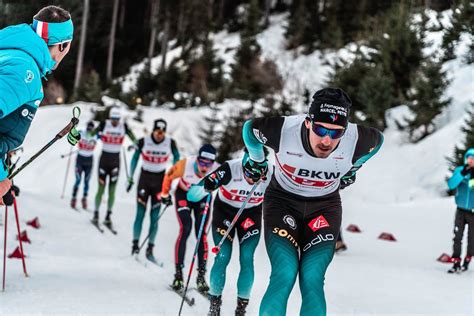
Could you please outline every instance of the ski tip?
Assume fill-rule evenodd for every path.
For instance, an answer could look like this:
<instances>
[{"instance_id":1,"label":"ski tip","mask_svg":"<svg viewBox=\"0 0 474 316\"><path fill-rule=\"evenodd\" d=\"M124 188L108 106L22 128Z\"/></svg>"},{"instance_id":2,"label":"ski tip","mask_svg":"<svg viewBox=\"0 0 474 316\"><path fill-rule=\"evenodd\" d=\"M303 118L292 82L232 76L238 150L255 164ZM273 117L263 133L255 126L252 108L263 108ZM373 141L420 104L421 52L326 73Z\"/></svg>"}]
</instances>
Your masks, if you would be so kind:
<instances>
[{"instance_id":1,"label":"ski tip","mask_svg":"<svg viewBox=\"0 0 474 316\"><path fill-rule=\"evenodd\" d=\"M221 248L216 246L212 248L212 251L214 254L218 254L220 250L220 249Z\"/></svg>"}]
</instances>

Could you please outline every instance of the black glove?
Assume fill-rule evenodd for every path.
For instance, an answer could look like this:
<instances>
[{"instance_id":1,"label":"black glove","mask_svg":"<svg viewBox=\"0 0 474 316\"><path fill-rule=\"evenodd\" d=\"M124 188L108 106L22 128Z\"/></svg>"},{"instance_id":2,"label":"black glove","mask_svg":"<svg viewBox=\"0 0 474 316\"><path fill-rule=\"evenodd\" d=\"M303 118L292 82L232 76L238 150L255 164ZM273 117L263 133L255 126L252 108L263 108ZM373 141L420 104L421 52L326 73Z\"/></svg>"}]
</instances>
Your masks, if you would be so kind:
<instances>
[{"instance_id":1,"label":"black glove","mask_svg":"<svg viewBox=\"0 0 474 316\"><path fill-rule=\"evenodd\" d=\"M255 182L259 181L261 179L266 179L266 174L268 171L268 163L266 159L262 162L258 162L254 161L248 157L243 165L244 173L247 177L251 179Z\"/></svg>"},{"instance_id":2,"label":"black glove","mask_svg":"<svg viewBox=\"0 0 474 316\"><path fill-rule=\"evenodd\" d=\"M12 190L14 191L15 197L18 197L20 193L20 190L18 186L14 185L12 185Z\"/></svg>"},{"instance_id":3,"label":"black glove","mask_svg":"<svg viewBox=\"0 0 474 316\"><path fill-rule=\"evenodd\" d=\"M7 206L9 206L13 205L14 197L15 199L14 193L14 189L10 189L2 198L3 199L3 203Z\"/></svg>"},{"instance_id":4,"label":"black glove","mask_svg":"<svg viewBox=\"0 0 474 316\"><path fill-rule=\"evenodd\" d=\"M461 172L462 175L465 176L471 172L471 170L473 170L469 165L465 165Z\"/></svg>"},{"instance_id":5,"label":"black glove","mask_svg":"<svg viewBox=\"0 0 474 316\"><path fill-rule=\"evenodd\" d=\"M341 190L354 183L356 179L356 173L354 173L350 175L346 175L341 178L340 185L340 190Z\"/></svg>"},{"instance_id":6,"label":"black glove","mask_svg":"<svg viewBox=\"0 0 474 316\"><path fill-rule=\"evenodd\" d=\"M215 174L211 174L204 179L204 184L203 182L204 189L208 192L214 191L218 186L218 182L219 182Z\"/></svg>"},{"instance_id":7,"label":"black glove","mask_svg":"<svg viewBox=\"0 0 474 316\"><path fill-rule=\"evenodd\" d=\"M127 179L128 184L127 185L126 192L128 193L130 191L134 184L133 177L132 179L131 177Z\"/></svg>"},{"instance_id":8,"label":"black glove","mask_svg":"<svg viewBox=\"0 0 474 316\"><path fill-rule=\"evenodd\" d=\"M162 197L161 198L161 203L165 205L165 206L169 206L172 205L172 200L170 195Z\"/></svg>"}]
</instances>

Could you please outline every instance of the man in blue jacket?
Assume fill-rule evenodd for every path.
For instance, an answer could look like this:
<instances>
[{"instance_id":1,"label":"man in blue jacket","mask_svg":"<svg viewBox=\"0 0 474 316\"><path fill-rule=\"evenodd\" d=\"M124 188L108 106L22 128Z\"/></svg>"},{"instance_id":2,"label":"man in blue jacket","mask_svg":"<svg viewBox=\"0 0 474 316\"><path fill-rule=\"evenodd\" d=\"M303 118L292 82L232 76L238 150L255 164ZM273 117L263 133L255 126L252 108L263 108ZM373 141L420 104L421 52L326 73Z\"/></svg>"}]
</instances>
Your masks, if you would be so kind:
<instances>
[{"instance_id":1,"label":"man in blue jacket","mask_svg":"<svg viewBox=\"0 0 474 316\"><path fill-rule=\"evenodd\" d=\"M32 25L24 24L14 25L0 30L0 203L11 204L13 200L10 188L12 183L7 179L8 173L5 163L5 157L8 152L16 148L22 144L37 110L44 96L41 79L57 67L63 58L68 54L73 36L73 24L69 12L56 6L47 6L39 11L34 17ZM78 133L74 128L68 137L69 142L74 145L79 139Z\"/></svg>"},{"instance_id":2,"label":"man in blue jacket","mask_svg":"<svg viewBox=\"0 0 474 316\"><path fill-rule=\"evenodd\" d=\"M450 190L456 190L455 200L457 207L455 219L452 260L454 265L447 273L453 273L467 270L472 257L474 254L474 148L469 148L465 154L464 159L464 165L456 168L448 182L448 186ZM468 226L468 243L466 256L462 265L461 264L461 247L464 230L466 223Z\"/></svg>"}]
</instances>

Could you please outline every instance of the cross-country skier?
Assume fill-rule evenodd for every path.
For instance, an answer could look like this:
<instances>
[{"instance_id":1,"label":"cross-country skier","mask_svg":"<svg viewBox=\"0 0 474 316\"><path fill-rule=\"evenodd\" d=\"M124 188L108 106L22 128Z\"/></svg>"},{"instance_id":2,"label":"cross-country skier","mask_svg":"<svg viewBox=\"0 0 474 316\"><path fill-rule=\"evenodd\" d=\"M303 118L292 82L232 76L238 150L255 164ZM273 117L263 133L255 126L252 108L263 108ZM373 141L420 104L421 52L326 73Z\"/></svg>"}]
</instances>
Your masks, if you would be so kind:
<instances>
[{"instance_id":1,"label":"cross-country skier","mask_svg":"<svg viewBox=\"0 0 474 316\"><path fill-rule=\"evenodd\" d=\"M457 207L454 226L453 251L452 258L454 265L448 272L453 273L467 270L470 262L474 253L474 148L469 148L464 155L464 165L456 168L448 182L448 186L450 190L456 190L455 200ZM468 225L467 252L461 267L461 251L462 241L465 225Z\"/></svg>"},{"instance_id":2,"label":"cross-country skier","mask_svg":"<svg viewBox=\"0 0 474 316\"><path fill-rule=\"evenodd\" d=\"M300 314L305 316L326 315L326 307L324 288L324 278L326 270L334 255L335 246L341 223L342 211L339 186L354 182L356 171L380 149L384 137L378 130L354 124L348 122L351 101L345 92L337 88L326 88L315 92L307 115L300 115L281 117L259 118L247 121L244 125L243 132L244 142L249 151L249 157L243 166L249 172L264 175L267 165L262 146L267 146L275 150L275 171L265 194L263 208L266 246L272 269L269 284L260 306L260 315L267 316L285 315L288 299L298 274L302 298Z\"/></svg>"},{"instance_id":3,"label":"cross-country skier","mask_svg":"<svg viewBox=\"0 0 474 316\"><path fill-rule=\"evenodd\" d=\"M260 238L262 217L262 205L264 193L269 182L267 178L260 182L248 202L235 225L228 235L215 259L210 276L210 288L209 292L210 306L208 316L219 316L222 302L221 296L225 284L226 268L230 261L232 253L232 245L236 230L239 241L240 255L240 271L237 284L237 307L235 311L235 316L241 316L245 314L254 280L254 266L253 262L254 254ZM244 157L240 159L229 160L203 179L198 185L192 186L188 192L188 201L200 200L210 192L219 189L213 204L212 228L214 243L218 244L256 182L260 180L260 174L255 175L243 169L243 162L247 160L248 154L246 149ZM271 173L266 176L271 178Z\"/></svg>"},{"instance_id":4,"label":"cross-country skier","mask_svg":"<svg viewBox=\"0 0 474 316\"><path fill-rule=\"evenodd\" d=\"M130 190L133 184L133 176L141 154L143 160L142 167L137 189L137 209L133 229L132 254L138 253L139 247L139 242L148 199L151 199L150 223L149 232L148 247L146 251L146 256L149 261L156 262L153 253L153 249L158 228L157 220L160 210L160 200L156 197L162 191L162 184L166 168L169 167L171 154L173 157L173 165L179 160L180 156L178 149L174 140L170 137L166 136L167 123L164 119L159 119L154 121L152 134L138 140L137 147L131 161L130 176L128 180L129 185L126 192Z\"/></svg>"},{"instance_id":5,"label":"cross-country skier","mask_svg":"<svg viewBox=\"0 0 474 316\"><path fill-rule=\"evenodd\" d=\"M99 210L103 194L105 190L107 178L109 182L108 193L107 213L103 224L114 231L111 219L112 210L115 199L115 192L120 170L120 154L125 136L126 134L134 144L136 139L133 133L122 119L122 114L120 108L114 107L110 109L109 118L101 123L96 130L99 134L101 140L103 144L101 157L99 162L98 189L95 199L95 212L92 220L93 224L98 225L99 217Z\"/></svg>"},{"instance_id":6,"label":"cross-country skier","mask_svg":"<svg viewBox=\"0 0 474 316\"><path fill-rule=\"evenodd\" d=\"M184 261L187 239L190 235L193 223L191 214L194 213L194 224L196 236L197 236L206 203L206 197L197 202L188 201L186 194L192 184L196 184L210 172L220 166L216 161L216 150L212 145L206 144L199 149L198 156L191 156L179 161L167 172L163 181L162 191L160 194L162 204L169 206L172 202L170 194L171 183L175 179L180 179L174 195L177 216L180 227L180 231L176 242L175 251L175 259L176 271L174 280L172 286L175 290L181 290L183 287L183 276L182 269L184 266ZM207 242L205 229L199 244L198 253L198 266L197 287L202 293L206 293L209 289L205 279L207 255ZM207 216L205 227L207 226Z\"/></svg>"},{"instance_id":7,"label":"cross-country skier","mask_svg":"<svg viewBox=\"0 0 474 316\"><path fill-rule=\"evenodd\" d=\"M76 163L75 168L75 182L73 186L72 198L70 204L72 208L76 208L77 199L77 195L80 184L82 178L82 174L84 174L84 179L83 196L81 200L82 208L87 210L87 198L89 187L89 183L92 169L93 165L93 156L94 152L97 142L97 135L94 131L94 122L90 120L87 124L86 129L80 131L81 138L78 144L79 149L77 153Z\"/></svg>"},{"instance_id":8,"label":"cross-country skier","mask_svg":"<svg viewBox=\"0 0 474 316\"><path fill-rule=\"evenodd\" d=\"M7 172L5 164L5 155L22 144L37 110L44 96L42 86L41 79L54 70L68 53L73 36L73 24L69 12L56 6L48 6L43 8L34 16L32 24L24 24L14 25L0 30L0 165L0 205L4 199L7 204L13 203L13 197L10 190L11 182L7 178ZM73 128L68 136L68 141L74 145L79 139L79 133Z\"/></svg>"}]
</instances>

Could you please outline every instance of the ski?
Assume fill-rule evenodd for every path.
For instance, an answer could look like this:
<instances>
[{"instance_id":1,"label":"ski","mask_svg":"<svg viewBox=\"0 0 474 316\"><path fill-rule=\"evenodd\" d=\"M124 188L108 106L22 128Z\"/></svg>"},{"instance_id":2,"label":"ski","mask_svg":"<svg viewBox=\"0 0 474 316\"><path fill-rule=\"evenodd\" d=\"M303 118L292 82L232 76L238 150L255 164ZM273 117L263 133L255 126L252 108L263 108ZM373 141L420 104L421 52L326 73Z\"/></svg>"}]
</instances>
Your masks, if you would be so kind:
<instances>
[{"instance_id":1,"label":"ski","mask_svg":"<svg viewBox=\"0 0 474 316\"><path fill-rule=\"evenodd\" d=\"M197 288L195 287L190 288L195 291L205 298L207 300L209 299L208 295L208 291L202 292L204 291L201 291Z\"/></svg>"},{"instance_id":2,"label":"ski","mask_svg":"<svg viewBox=\"0 0 474 316\"><path fill-rule=\"evenodd\" d=\"M176 290L170 285L169 284L169 289L177 294L182 298L184 298L184 300L189 306L193 306L195 303L195 299L192 297L186 296L188 295L183 295L183 291L181 290Z\"/></svg>"},{"instance_id":3,"label":"ski","mask_svg":"<svg viewBox=\"0 0 474 316\"><path fill-rule=\"evenodd\" d=\"M163 268L164 264L163 262L157 261L155 259L155 262L152 261L147 259L147 261L146 262L142 261L138 255L133 255L133 256L137 262L141 264L145 267L149 267L148 266L149 263L153 265L158 267Z\"/></svg>"},{"instance_id":4,"label":"ski","mask_svg":"<svg viewBox=\"0 0 474 316\"><path fill-rule=\"evenodd\" d=\"M105 227L109 230L115 235L117 235L117 231L110 225L104 224Z\"/></svg>"},{"instance_id":5,"label":"ski","mask_svg":"<svg viewBox=\"0 0 474 316\"><path fill-rule=\"evenodd\" d=\"M100 225L92 220L90 221L92 225L96 227L101 233L104 233L104 231L100 226Z\"/></svg>"},{"instance_id":6,"label":"ski","mask_svg":"<svg viewBox=\"0 0 474 316\"><path fill-rule=\"evenodd\" d=\"M147 261L161 268L163 268L164 264L164 263L159 261L154 258L152 258L146 257Z\"/></svg>"}]
</instances>

